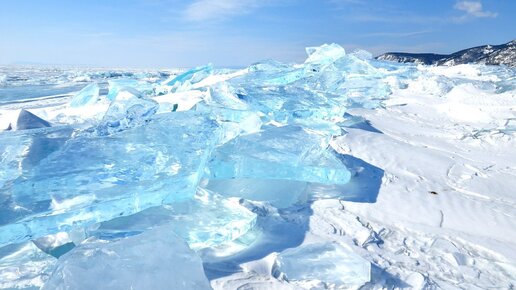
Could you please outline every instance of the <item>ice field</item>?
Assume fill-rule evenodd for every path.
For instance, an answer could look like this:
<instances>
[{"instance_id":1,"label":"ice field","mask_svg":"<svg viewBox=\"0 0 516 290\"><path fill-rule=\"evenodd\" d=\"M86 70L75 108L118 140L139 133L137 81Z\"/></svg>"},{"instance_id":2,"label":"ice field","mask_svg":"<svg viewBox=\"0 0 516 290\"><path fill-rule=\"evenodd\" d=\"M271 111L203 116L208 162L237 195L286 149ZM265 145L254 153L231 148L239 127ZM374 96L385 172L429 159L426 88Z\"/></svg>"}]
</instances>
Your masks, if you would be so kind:
<instances>
[{"instance_id":1,"label":"ice field","mask_svg":"<svg viewBox=\"0 0 516 290\"><path fill-rule=\"evenodd\" d=\"M222 69L209 64L187 70L140 70L22 67L0 67L0 289L228 289L513 289L516 284L516 69L501 66L461 65L447 67L403 64L375 60L367 51L346 52L337 44L308 48L305 63L287 64L271 60L261 61L243 69Z\"/></svg>"}]
</instances>

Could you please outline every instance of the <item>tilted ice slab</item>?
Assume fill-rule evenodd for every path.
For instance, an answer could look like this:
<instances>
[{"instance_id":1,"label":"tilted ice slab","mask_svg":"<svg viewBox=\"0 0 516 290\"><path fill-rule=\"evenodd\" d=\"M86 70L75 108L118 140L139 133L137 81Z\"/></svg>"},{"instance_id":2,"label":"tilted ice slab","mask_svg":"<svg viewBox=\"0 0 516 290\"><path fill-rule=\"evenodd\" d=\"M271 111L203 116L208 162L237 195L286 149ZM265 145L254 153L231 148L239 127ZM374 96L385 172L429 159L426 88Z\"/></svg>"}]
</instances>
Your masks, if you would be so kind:
<instances>
[{"instance_id":1,"label":"tilted ice slab","mask_svg":"<svg viewBox=\"0 0 516 290\"><path fill-rule=\"evenodd\" d=\"M207 77L213 74L213 67L212 63L207 65L193 68L176 76L170 78L162 82L162 86L158 87L157 91L161 93L178 92L187 91L192 89L192 85L199 83Z\"/></svg>"},{"instance_id":2,"label":"tilted ice slab","mask_svg":"<svg viewBox=\"0 0 516 290\"><path fill-rule=\"evenodd\" d=\"M211 289L210 284L204 273L201 259L197 255L185 242L174 234L170 227L160 227L145 233L111 242L99 241L87 242L82 244L60 258L59 263L42 289L54 290L65 289L121 289L132 289L136 290L151 289Z\"/></svg>"},{"instance_id":3,"label":"tilted ice slab","mask_svg":"<svg viewBox=\"0 0 516 290\"><path fill-rule=\"evenodd\" d=\"M37 166L39 162L58 149L70 138L73 130L69 127L64 127L46 127L27 130L0 132L0 193L5 194L5 198L0 199L0 206L3 210L0 216L0 224L4 224L10 215L11 208L17 213L23 212L23 208L15 210L17 206L8 206L12 199L9 189L12 182L22 175L27 174Z\"/></svg>"},{"instance_id":4,"label":"tilted ice slab","mask_svg":"<svg viewBox=\"0 0 516 290\"><path fill-rule=\"evenodd\" d=\"M75 95L73 97L70 103L71 107L80 107L86 105L95 103L98 100L99 96L100 89L98 84L96 83L91 83L85 87Z\"/></svg>"},{"instance_id":5,"label":"tilted ice slab","mask_svg":"<svg viewBox=\"0 0 516 290\"><path fill-rule=\"evenodd\" d=\"M132 214L153 206L180 201L190 198L195 194L197 184L202 175L205 163L218 139L219 133L219 126L209 118L191 112L163 114L142 126L133 128L111 135L85 134L70 140L63 146L35 164L33 168L2 188L2 194L8 197L7 210L18 214L4 217L1 227L0 245L18 242L62 231L68 231L73 228Z\"/></svg>"},{"instance_id":6,"label":"tilted ice slab","mask_svg":"<svg viewBox=\"0 0 516 290\"><path fill-rule=\"evenodd\" d=\"M111 100L115 100L120 90L128 88L137 90L143 93L151 92L153 89L153 85L148 82L135 79L129 79L126 78L122 79L116 79L108 81L108 94L106 95L107 99Z\"/></svg>"},{"instance_id":7,"label":"tilted ice slab","mask_svg":"<svg viewBox=\"0 0 516 290\"><path fill-rule=\"evenodd\" d=\"M237 239L252 229L256 222L256 214L241 206L237 198L226 198L208 190L199 189L194 198L157 207L153 207L130 216L117 218L110 221L103 222L96 228L87 232L87 236L92 236L106 240L111 240L140 233L161 225L165 225L188 243L191 248L196 250L216 246Z\"/></svg>"},{"instance_id":8,"label":"tilted ice slab","mask_svg":"<svg viewBox=\"0 0 516 290\"><path fill-rule=\"evenodd\" d=\"M308 57L304 64L296 65L291 65L273 61L264 61L250 66L247 74L229 80L229 88L221 86L212 87L212 95L216 96L215 103L222 103L234 109L242 109L242 103L249 110L261 112L267 120L287 124L294 124L335 135L343 134L336 123L341 121L347 107L360 107L375 108L391 94L390 86L384 79L388 73L384 70L374 67L370 62L370 54L359 52L351 54L346 54L343 48L335 44L312 48L307 48Z\"/></svg>"}]
</instances>

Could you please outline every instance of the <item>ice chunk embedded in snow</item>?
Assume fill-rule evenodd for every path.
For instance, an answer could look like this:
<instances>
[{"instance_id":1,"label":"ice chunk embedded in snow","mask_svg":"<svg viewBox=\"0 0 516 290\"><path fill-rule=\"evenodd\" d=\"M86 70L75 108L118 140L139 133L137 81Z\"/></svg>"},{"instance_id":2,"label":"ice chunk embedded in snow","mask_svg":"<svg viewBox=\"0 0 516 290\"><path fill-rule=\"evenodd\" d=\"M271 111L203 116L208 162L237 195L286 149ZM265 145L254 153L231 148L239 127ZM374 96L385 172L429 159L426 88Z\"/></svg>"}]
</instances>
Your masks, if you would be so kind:
<instances>
[{"instance_id":1,"label":"ice chunk embedded in snow","mask_svg":"<svg viewBox=\"0 0 516 290\"><path fill-rule=\"evenodd\" d=\"M160 227L142 234L109 242L101 241L87 242L82 244L60 258L57 266L51 276L42 289L52 290L67 289L83 290L98 289L132 289L136 290L153 289L211 289L210 284L204 273L201 259L197 255L185 242L174 234L170 227Z\"/></svg>"},{"instance_id":2,"label":"ice chunk embedded in snow","mask_svg":"<svg viewBox=\"0 0 516 290\"><path fill-rule=\"evenodd\" d=\"M290 281L320 281L324 283L326 287L339 289L343 287L359 287L370 281L370 274L371 266L369 262L352 251L336 244L326 242L312 244L302 245L296 248L287 249L279 254L275 262L273 269L273 273L277 278L282 276Z\"/></svg>"},{"instance_id":3,"label":"ice chunk embedded in snow","mask_svg":"<svg viewBox=\"0 0 516 290\"><path fill-rule=\"evenodd\" d=\"M100 89L97 83L91 83L85 87L74 96L71 101L70 104L71 107L79 107L95 103L98 100L99 96Z\"/></svg>"}]
</instances>

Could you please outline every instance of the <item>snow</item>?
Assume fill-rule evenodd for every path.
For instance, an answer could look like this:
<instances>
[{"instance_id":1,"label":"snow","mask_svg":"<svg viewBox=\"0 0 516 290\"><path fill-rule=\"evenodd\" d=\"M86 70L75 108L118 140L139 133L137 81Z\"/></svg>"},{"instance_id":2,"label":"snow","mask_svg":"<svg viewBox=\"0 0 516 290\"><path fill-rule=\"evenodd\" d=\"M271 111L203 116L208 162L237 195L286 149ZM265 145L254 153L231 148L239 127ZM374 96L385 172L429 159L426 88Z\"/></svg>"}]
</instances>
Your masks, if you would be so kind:
<instances>
[{"instance_id":1,"label":"snow","mask_svg":"<svg viewBox=\"0 0 516 290\"><path fill-rule=\"evenodd\" d=\"M52 124L48 127L0 133L0 206L6 210L1 213L0 288L66 285L59 271L87 259L84 250L112 249L137 261L143 256L132 247L159 245L159 251L146 251L145 267L158 266L156 283L167 281L161 255L175 255L167 243L183 252L185 241L196 253L187 251L199 268L202 259L204 273L213 289L309 289L344 288L379 289L475 289L496 288L511 289L516 283L516 215L514 191L516 187L516 102L515 71L509 68L478 65L460 65L447 68L386 63L371 59L366 52L347 54L334 44L311 49L306 63L291 65L270 61L257 63L244 70L219 72L210 65L175 75L144 72L108 79L107 91L93 71L56 75L40 70L16 72L21 76L29 76L28 84L47 79L62 82L81 79L100 83L99 102L71 109L70 95L10 102L0 106L0 124L8 124L21 108ZM136 276L120 269L125 282L137 285ZM100 253L98 267L118 262ZM121 122L123 126L99 132L107 123ZM92 278L81 278L82 284L99 282ZM108 118L116 105L115 118ZM88 273L74 272L73 278ZM116 74L98 73L109 78ZM50 270L56 269L49 281Z\"/></svg>"}]
</instances>

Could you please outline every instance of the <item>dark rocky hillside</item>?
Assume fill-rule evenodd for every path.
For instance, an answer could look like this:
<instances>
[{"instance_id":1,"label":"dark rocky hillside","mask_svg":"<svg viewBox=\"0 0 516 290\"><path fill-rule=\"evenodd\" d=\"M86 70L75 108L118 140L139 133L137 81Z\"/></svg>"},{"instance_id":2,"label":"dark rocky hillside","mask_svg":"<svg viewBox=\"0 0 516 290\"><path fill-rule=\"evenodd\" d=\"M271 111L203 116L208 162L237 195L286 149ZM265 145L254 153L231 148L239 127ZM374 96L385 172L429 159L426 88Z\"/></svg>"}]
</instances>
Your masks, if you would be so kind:
<instances>
[{"instance_id":1,"label":"dark rocky hillside","mask_svg":"<svg viewBox=\"0 0 516 290\"><path fill-rule=\"evenodd\" d=\"M376 58L380 60L384 60L402 62L411 62L420 64L437 65L453 65L471 63L493 65L505 65L513 67L516 67L516 40L500 45L487 45L470 48L459 51L448 55L427 53L409 53L391 52L383 54Z\"/></svg>"}]
</instances>

